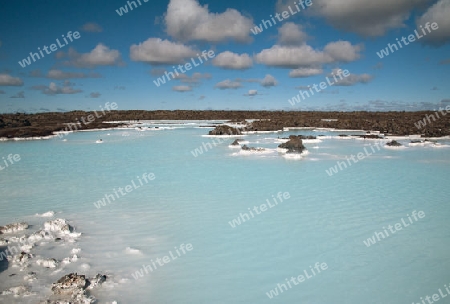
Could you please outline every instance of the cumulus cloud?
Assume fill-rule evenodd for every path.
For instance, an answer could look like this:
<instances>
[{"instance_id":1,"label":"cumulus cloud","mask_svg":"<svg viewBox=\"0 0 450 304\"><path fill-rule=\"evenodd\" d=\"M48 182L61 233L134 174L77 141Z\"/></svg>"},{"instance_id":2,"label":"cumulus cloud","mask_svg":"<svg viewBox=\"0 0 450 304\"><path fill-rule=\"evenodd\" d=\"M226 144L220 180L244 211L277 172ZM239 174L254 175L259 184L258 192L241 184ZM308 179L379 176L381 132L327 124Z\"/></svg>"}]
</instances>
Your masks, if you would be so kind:
<instances>
[{"instance_id":1,"label":"cumulus cloud","mask_svg":"<svg viewBox=\"0 0 450 304\"><path fill-rule=\"evenodd\" d=\"M249 90L247 94L243 94L246 96L255 96L259 93L258 92L257 90Z\"/></svg>"},{"instance_id":2,"label":"cumulus cloud","mask_svg":"<svg viewBox=\"0 0 450 304\"><path fill-rule=\"evenodd\" d=\"M424 15L420 17L417 21L417 28L419 33L421 33L420 26L424 26L428 21L431 25L434 21L437 23L439 28L437 30L433 30L425 36L420 41L436 46L441 46L445 44L450 42L450 0L440 0L426 11Z\"/></svg>"},{"instance_id":3,"label":"cumulus cloud","mask_svg":"<svg viewBox=\"0 0 450 304\"><path fill-rule=\"evenodd\" d=\"M262 86L267 88L270 87L275 86L279 83L277 81L272 75L268 74L267 74L263 80L261 80L261 84Z\"/></svg>"},{"instance_id":4,"label":"cumulus cloud","mask_svg":"<svg viewBox=\"0 0 450 304\"><path fill-rule=\"evenodd\" d=\"M305 66L320 65L326 62L330 61L324 53L319 51L314 50L311 46L305 45L297 47L274 45L272 48L263 50L255 56L257 62L268 66L272 66L284 68L295 68Z\"/></svg>"},{"instance_id":5,"label":"cumulus cloud","mask_svg":"<svg viewBox=\"0 0 450 304\"><path fill-rule=\"evenodd\" d=\"M215 87L221 89L221 90L230 89L236 89L241 87L242 86L240 82L236 81L232 81L228 79L223 81L222 81L216 84Z\"/></svg>"},{"instance_id":6,"label":"cumulus cloud","mask_svg":"<svg viewBox=\"0 0 450 304\"><path fill-rule=\"evenodd\" d=\"M208 73L203 73L205 74L199 73L195 73L191 76L189 76L185 74L179 74L179 75L174 77L175 80L178 80L183 83L196 84L200 83L202 79L211 79L212 77L212 75Z\"/></svg>"},{"instance_id":7,"label":"cumulus cloud","mask_svg":"<svg viewBox=\"0 0 450 304\"><path fill-rule=\"evenodd\" d=\"M333 69L332 73L328 75L330 81L334 82L333 86L352 86L359 83L368 84L373 78L374 77L368 74L361 74L359 75L355 74L351 74L346 77L345 76L342 69L339 73L339 69ZM335 80L332 75L336 75L337 83ZM339 74L343 76L341 80Z\"/></svg>"},{"instance_id":8,"label":"cumulus cloud","mask_svg":"<svg viewBox=\"0 0 450 304\"><path fill-rule=\"evenodd\" d=\"M274 45L272 48L263 50L255 56L257 62L269 66L284 68L291 68L295 69L305 67L315 67L330 63L345 62L350 62L359 59L362 46L354 45L346 41L339 41L337 42L332 42L325 46L323 51L313 49L311 46L305 44L300 46L286 46Z\"/></svg>"},{"instance_id":9,"label":"cumulus cloud","mask_svg":"<svg viewBox=\"0 0 450 304\"><path fill-rule=\"evenodd\" d=\"M82 27L82 31L96 33L102 32L103 30L101 26L97 24L92 22L87 22L89 23L85 23Z\"/></svg>"},{"instance_id":10,"label":"cumulus cloud","mask_svg":"<svg viewBox=\"0 0 450 304\"><path fill-rule=\"evenodd\" d=\"M92 51L87 53L81 54L77 52L72 48L69 49L68 53L58 52L57 58L67 58L69 59L62 64L69 66L73 66L79 68L94 68L98 66L113 66L122 64L122 61L120 53L118 50L113 50L101 43L99 43Z\"/></svg>"},{"instance_id":11,"label":"cumulus cloud","mask_svg":"<svg viewBox=\"0 0 450 304\"><path fill-rule=\"evenodd\" d=\"M8 74L0 73L0 86L21 86L23 85L23 81L19 78L13 77L12 76Z\"/></svg>"},{"instance_id":12,"label":"cumulus cloud","mask_svg":"<svg viewBox=\"0 0 450 304\"><path fill-rule=\"evenodd\" d=\"M82 90L76 89L72 87L70 82L65 82L62 87L57 85L53 82L52 82L48 85L50 86L43 85L39 85L31 87L32 88L30 89L42 91L40 92L47 95L68 94L76 94L82 92Z\"/></svg>"},{"instance_id":13,"label":"cumulus cloud","mask_svg":"<svg viewBox=\"0 0 450 304\"><path fill-rule=\"evenodd\" d=\"M300 45L302 44L308 39L308 35L304 32L301 25L298 25L292 22L285 22L278 30L278 36L279 34L278 43L281 45Z\"/></svg>"},{"instance_id":14,"label":"cumulus cloud","mask_svg":"<svg viewBox=\"0 0 450 304\"><path fill-rule=\"evenodd\" d=\"M192 91L192 87L190 86L180 85L182 86L173 86L172 90L179 92L185 92Z\"/></svg>"},{"instance_id":15,"label":"cumulus cloud","mask_svg":"<svg viewBox=\"0 0 450 304\"><path fill-rule=\"evenodd\" d=\"M213 61L213 65L222 68L226 69L241 70L250 69L248 68L252 67L253 62L252 58L246 53L240 55L229 51L225 51L217 55Z\"/></svg>"},{"instance_id":16,"label":"cumulus cloud","mask_svg":"<svg viewBox=\"0 0 450 304\"><path fill-rule=\"evenodd\" d=\"M101 75L97 73L85 73L69 72L65 72L60 70L54 69L53 69L48 72L47 77L47 78L60 80L64 79L79 78L101 78ZM33 76L36 77L38 76Z\"/></svg>"},{"instance_id":17,"label":"cumulus cloud","mask_svg":"<svg viewBox=\"0 0 450 304\"><path fill-rule=\"evenodd\" d=\"M314 0L312 5L308 11L316 15L324 17L330 24L339 29L359 34L363 36L383 36L388 30L405 27L404 23L409 17L412 10L416 8L420 8L430 3L433 0L380 0L376 1L370 0Z\"/></svg>"},{"instance_id":18,"label":"cumulus cloud","mask_svg":"<svg viewBox=\"0 0 450 304\"><path fill-rule=\"evenodd\" d=\"M25 98L25 96L24 91L21 91L16 94L12 96L9 97L11 98Z\"/></svg>"},{"instance_id":19,"label":"cumulus cloud","mask_svg":"<svg viewBox=\"0 0 450 304\"><path fill-rule=\"evenodd\" d=\"M319 68L298 68L300 69L295 69L290 71L289 76L292 78L304 78L313 76L318 75L323 73L323 69Z\"/></svg>"},{"instance_id":20,"label":"cumulus cloud","mask_svg":"<svg viewBox=\"0 0 450 304\"><path fill-rule=\"evenodd\" d=\"M222 13L213 13L209 12L208 5L201 6L197 0L171 0L169 4L165 17L166 31L169 35L178 40L183 41L191 41L195 40L215 43L228 40L233 40L239 42L246 42L251 41L250 34L250 29L253 25L252 19L244 16L235 9L228 9Z\"/></svg>"},{"instance_id":21,"label":"cumulus cloud","mask_svg":"<svg viewBox=\"0 0 450 304\"><path fill-rule=\"evenodd\" d=\"M166 40L163 40L159 38L150 38L138 45L132 45L130 48L130 58L134 61L138 61L148 63L152 65L179 64L184 62L188 58L193 58L197 52L193 49L180 43L177 43Z\"/></svg>"},{"instance_id":22,"label":"cumulus cloud","mask_svg":"<svg viewBox=\"0 0 450 304\"><path fill-rule=\"evenodd\" d=\"M347 41L339 41L335 42L332 42L326 45L323 51L330 56L334 61L339 62L351 62L356 60L360 58L360 51L362 50L362 46L358 45L353 45Z\"/></svg>"}]
</instances>

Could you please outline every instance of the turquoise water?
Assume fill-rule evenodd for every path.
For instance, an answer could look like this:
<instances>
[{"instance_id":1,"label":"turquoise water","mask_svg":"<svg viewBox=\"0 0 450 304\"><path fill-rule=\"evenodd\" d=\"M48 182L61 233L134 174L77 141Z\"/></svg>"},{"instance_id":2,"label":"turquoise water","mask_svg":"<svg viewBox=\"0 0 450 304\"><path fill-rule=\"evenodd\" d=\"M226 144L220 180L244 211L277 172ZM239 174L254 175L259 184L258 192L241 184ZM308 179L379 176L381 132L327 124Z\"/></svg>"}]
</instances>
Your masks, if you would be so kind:
<instances>
[{"instance_id":1,"label":"turquoise water","mask_svg":"<svg viewBox=\"0 0 450 304\"><path fill-rule=\"evenodd\" d=\"M325 171L351 154L356 154L377 141L338 139L336 135L349 132L298 130L287 132L243 136L248 145L275 149L279 143L277 139L291 134L326 135L321 142L305 143L309 153L301 159L287 159L277 152L243 155L228 147L231 139L194 158L192 150L218 139L202 136L210 130L192 124L158 131L111 130L70 134L60 139L0 143L0 157L20 153L21 160L0 172L0 225L25 220L38 224L48 219L36 218L34 214L55 211L55 217L67 219L82 235L75 245L81 249L79 261L70 265L67 269L91 275L101 272L110 275L110 283L92 293L103 303L212 303L401 303L420 302L420 297L431 295L450 283L448 253L450 249L449 207L450 148L427 146L394 150L384 148L330 177ZM423 211L426 217L368 248L363 242L388 225L398 223L414 210ZM297 277L316 263L327 263L328 269L271 299L265 294L293 276ZM228 223L254 206L263 204L280 192L289 192L290 198L234 228ZM194 249L136 280L132 275L143 266L190 242ZM154 173L155 179L99 209L93 205L104 196L141 178L144 173ZM55 281L65 273L49 271L41 280L47 284ZM0 273L0 291L13 285L9 278ZM35 290L45 290L42 283L36 284ZM103 144L94 144L98 138L103 138ZM442 145L450 145L445 139Z\"/></svg>"}]
</instances>

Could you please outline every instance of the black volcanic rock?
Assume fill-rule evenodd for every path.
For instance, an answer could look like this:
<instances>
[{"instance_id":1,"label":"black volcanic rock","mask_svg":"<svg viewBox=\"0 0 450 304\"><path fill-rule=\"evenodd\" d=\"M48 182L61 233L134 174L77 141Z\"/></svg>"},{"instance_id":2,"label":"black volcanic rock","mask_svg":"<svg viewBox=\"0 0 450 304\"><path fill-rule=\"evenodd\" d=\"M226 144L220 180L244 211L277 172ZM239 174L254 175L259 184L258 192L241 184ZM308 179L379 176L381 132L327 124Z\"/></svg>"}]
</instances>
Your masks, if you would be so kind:
<instances>
[{"instance_id":1,"label":"black volcanic rock","mask_svg":"<svg viewBox=\"0 0 450 304\"><path fill-rule=\"evenodd\" d=\"M316 139L316 136L310 136L312 135L309 136L299 135L302 140L305 140Z\"/></svg>"},{"instance_id":2,"label":"black volcanic rock","mask_svg":"<svg viewBox=\"0 0 450 304\"><path fill-rule=\"evenodd\" d=\"M277 147L289 150L286 152L288 153L301 153L306 149L303 144L302 142L301 135L299 136L291 135L288 142L281 144Z\"/></svg>"},{"instance_id":3,"label":"black volcanic rock","mask_svg":"<svg viewBox=\"0 0 450 304\"><path fill-rule=\"evenodd\" d=\"M387 146L398 147L403 145L398 142L394 140L392 140L393 141L386 143Z\"/></svg>"},{"instance_id":4,"label":"black volcanic rock","mask_svg":"<svg viewBox=\"0 0 450 304\"><path fill-rule=\"evenodd\" d=\"M358 136L361 138L368 139L383 139L383 137L381 137L378 135L372 134L368 134L370 135L362 135Z\"/></svg>"},{"instance_id":5,"label":"black volcanic rock","mask_svg":"<svg viewBox=\"0 0 450 304\"><path fill-rule=\"evenodd\" d=\"M242 134L240 129L235 128L225 125L220 125L222 126L218 126L213 130L209 132L209 135L240 135Z\"/></svg>"},{"instance_id":6,"label":"black volcanic rock","mask_svg":"<svg viewBox=\"0 0 450 304\"><path fill-rule=\"evenodd\" d=\"M231 142L231 146L239 146L239 144L240 146L239 141L242 141L242 139L236 139L232 144Z\"/></svg>"}]
</instances>

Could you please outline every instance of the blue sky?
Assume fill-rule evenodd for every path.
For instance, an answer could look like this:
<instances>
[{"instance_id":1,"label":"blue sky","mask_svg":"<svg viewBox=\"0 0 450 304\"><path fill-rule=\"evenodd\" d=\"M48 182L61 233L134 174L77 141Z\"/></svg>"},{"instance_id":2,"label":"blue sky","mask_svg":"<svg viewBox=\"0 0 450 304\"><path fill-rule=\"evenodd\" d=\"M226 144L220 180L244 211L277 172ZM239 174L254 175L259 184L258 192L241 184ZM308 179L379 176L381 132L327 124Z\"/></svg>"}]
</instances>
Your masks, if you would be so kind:
<instances>
[{"instance_id":1,"label":"blue sky","mask_svg":"<svg viewBox=\"0 0 450 304\"><path fill-rule=\"evenodd\" d=\"M5 2L0 13L0 112L24 111L30 113L51 111L94 110L108 102L117 102L119 109L141 109L145 110L170 109L292 110L387 111L391 110L410 111L432 109L450 104L450 90L448 74L450 70L450 0L340 0L312 0L297 11L293 0L229 1L179 0L154 1L135 0L136 6L123 0L75 1L44 0L39 2L18 0ZM350 76L293 105L288 102L302 90L321 82L338 69L349 70ZM179 64L183 65L203 51L214 51L214 57L158 87L154 82ZM439 25L437 30L429 29L424 36L381 59L376 53L417 30L429 23ZM28 65L23 62L30 54L52 44L58 49L47 54ZM277 23L254 35L254 27L284 11L288 12L275 19ZM81 37L65 44L61 38L77 31ZM120 15L116 12L123 6L129 11ZM292 16L288 8L298 12ZM57 37L63 46L57 46Z\"/></svg>"}]
</instances>

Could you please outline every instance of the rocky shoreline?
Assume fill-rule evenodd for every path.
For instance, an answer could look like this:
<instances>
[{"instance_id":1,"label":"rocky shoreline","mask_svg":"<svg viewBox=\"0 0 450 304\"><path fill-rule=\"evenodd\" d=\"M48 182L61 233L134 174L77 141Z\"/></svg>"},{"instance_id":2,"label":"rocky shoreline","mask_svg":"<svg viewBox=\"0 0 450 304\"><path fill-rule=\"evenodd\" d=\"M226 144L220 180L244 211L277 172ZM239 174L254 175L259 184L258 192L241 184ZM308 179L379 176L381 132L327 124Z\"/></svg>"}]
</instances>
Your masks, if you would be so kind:
<instances>
[{"instance_id":1,"label":"rocky shoreline","mask_svg":"<svg viewBox=\"0 0 450 304\"><path fill-rule=\"evenodd\" d=\"M431 120L419 129L416 125L418 121L423 121L429 115L433 115L432 111L410 112L330 112L268 111L194 111L186 110L164 111L122 110L108 112L100 118L84 123L79 122L81 117L89 117L93 112L76 111L29 114L20 113L10 114L0 114L0 138L26 138L50 136L59 131L67 130L67 123L77 124L77 130L101 129L122 126L122 123L103 123L107 121L125 121L134 122L144 120L229 120L233 122L243 122L250 119L257 119L251 123L245 126L245 131L277 131L287 127L304 128L330 128L348 130L356 130L377 131L381 133L400 136L420 134L425 137L440 137L450 135L450 115L436 120Z\"/></svg>"},{"instance_id":2,"label":"rocky shoreline","mask_svg":"<svg viewBox=\"0 0 450 304\"><path fill-rule=\"evenodd\" d=\"M42 227L35 227L33 231L26 234L31 226L27 223L21 222L0 226L0 274L2 274L2 280L7 276L13 280L11 282L4 280L0 286L0 302L7 301L16 301L21 298L32 297L44 299L38 303L54 304L63 303L83 304L94 303L98 300L90 294L90 290L100 287L108 278L105 274L97 274L91 278L75 273L69 273L64 275L50 286L40 290L45 294L38 294L33 287L41 284L42 276L51 276L58 271L65 272L65 266L79 261L81 249L75 247L70 251L70 256L61 260L57 260L51 256L42 256L37 249L76 245L76 240L82 235L64 219L59 218L45 222ZM54 212L48 212L42 217L53 217Z\"/></svg>"}]
</instances>

